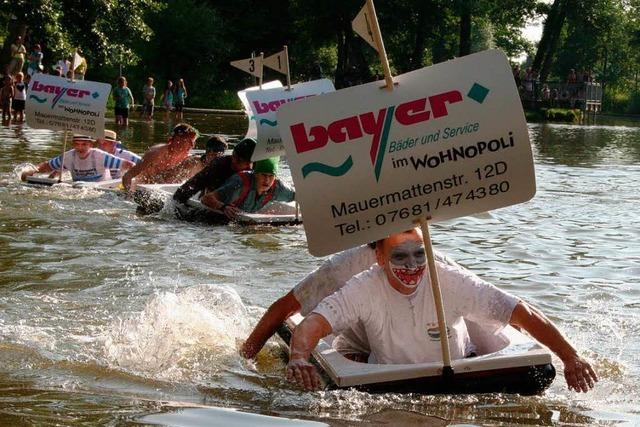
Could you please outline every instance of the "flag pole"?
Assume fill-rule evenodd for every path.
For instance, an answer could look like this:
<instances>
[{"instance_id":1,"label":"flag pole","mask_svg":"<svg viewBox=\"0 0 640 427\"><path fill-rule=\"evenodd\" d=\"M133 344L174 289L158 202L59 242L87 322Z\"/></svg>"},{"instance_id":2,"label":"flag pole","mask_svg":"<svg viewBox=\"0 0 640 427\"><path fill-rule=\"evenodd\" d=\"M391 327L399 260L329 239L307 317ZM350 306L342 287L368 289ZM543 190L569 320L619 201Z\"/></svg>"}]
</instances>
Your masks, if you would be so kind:
<instances>
[{"instance_id":1,"label":"flag pole","mask_svg":"<svg viewBox=\"0 0 640 427\"><path fill-rule=\"evenodd\" d=\"M286 69L287 85L288 89L286 90L290 91L291 89L290 69L289 64L288 48L287 45L284 45L284 46L285 65Z\"/></svg>"},{"instance_id":2,"label":"flag pole","mask_svg":"<svg viewBox=\"0 0 640 427\"><path fill-rule=\"evenodd\" d=\"M257 83L257 78L254 74L253 78L253 82L255 86ZM251 54L251 59L255 59L255 51L252 51Z\"/></svg>"},{"instance_id":3,"label":"flag pole","mask_svg":"<svg viewBox=\"0 0 640 427\"><path fill-rule=\"evenodd\" d=\"M420 218L419 222L422 230L424 245L426 250L428 262L428 266L432 291L434 299L439 327L441 347L443 359L443 369L442 373L444 377L449 377L453 376L454 372L451 366L451 359L448 332L439 280L436 268L435 259L429 229L428 218Z\"/></svg>"},{"instance_id":4,"label":"flag pole","mask_svg":"<svg viewBox=\"0 0 640 427\"><path fill-rule=\"evenodd\" d=\"M260 60L260 70L259 83L259 87L260 91L262 89L263 79L263 75L264 67L263 63L264 57L264 53L262 52L261 51L259 56Z\"/></svg>"},{"instance_id":5,"label":"flag pole","mask_svg":"<svg viewBox=\"0 0 640 427\"><path fill-rule=\"evenodd\" d=\"M64 135L63 140L63 151L61 157L61 163L59 171L59 176L58 183L62 183L62 178L64 167L64 163L66 150L67 140L67 136L68 130L65 128L63 135Z\"/></svg>"},{"instance_id":6,"label":"flag pole","mask_svg":"<svg viewBox=\"0 0 640 427\"><path fill-rule=\"evenodd\" d=\"M375 42L378 47L378 51L383 68L386 84L385 89L392 91L394 85L387 56L382 37L374 5L373 0L366 0L366 5L368 9L369 13L372 18L371 28Z\"/></svg>"},{"instance_id":7,"label":"flag pole","mask_svg":"<svg viewBox=\"0 0 640 427\"><path fill-rule=\"evenodd\" d=\"M77 65L76 63L76 59L78 56L78 50L77 47L74 51L73 59L71 65L71 82L74 82L75 80L75 69Z\"/></svg>"}]
</instances>

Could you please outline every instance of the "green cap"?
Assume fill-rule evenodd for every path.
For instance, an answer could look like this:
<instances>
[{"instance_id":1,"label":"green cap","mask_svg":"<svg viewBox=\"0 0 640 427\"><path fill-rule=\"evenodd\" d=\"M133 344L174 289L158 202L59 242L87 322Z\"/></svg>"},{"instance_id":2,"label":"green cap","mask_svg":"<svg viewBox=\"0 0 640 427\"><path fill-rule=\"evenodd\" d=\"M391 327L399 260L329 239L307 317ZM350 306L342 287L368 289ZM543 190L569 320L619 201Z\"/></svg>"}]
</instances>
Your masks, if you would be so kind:
<instances>
[{"instance_id":1,"label":"green cap","mask_svg":"<svg viewBox=\"0 0 640 427\"><path fill-rule=\"evenodd\" d=\"M278 170L279 157L273 157L254 162L253 169L255 173L263 173L276 174Z\"/></svg>"}]
</instances>

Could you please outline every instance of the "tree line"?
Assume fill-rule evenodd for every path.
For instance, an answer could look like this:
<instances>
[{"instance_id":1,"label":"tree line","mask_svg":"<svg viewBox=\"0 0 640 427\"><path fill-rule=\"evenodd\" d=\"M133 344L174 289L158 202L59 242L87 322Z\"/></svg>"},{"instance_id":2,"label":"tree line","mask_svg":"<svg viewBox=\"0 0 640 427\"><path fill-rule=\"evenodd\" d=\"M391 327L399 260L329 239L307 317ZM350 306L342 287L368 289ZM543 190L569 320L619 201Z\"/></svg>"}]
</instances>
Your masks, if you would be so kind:
<instances>
[{"instance_id":1,"label":"tree line","mask_svg":"<svg viewBox=\"0 0 640 427\"><path fill-rule=\"evenodd\" d=\"M160 90L167 79L184 78L191 90L190 105L237 108L236 91L253 83L252 79L229 66L230 61L262 52L269 54L279 51L285 43L289 46L293 82L324 76L332 78L338 88L370 81L382 72L375 52L351 30L351 22L363 4L362 0L3 0L0 15L0 36L3 42L3 63L7 62L10 45L17 35L23 35L28 48L35 43L41 44L45 55L45 66L49 67L77 47L81 47L89 63L88 78L111 82L118 76L121 66L135 93L148 76L154 76ZM515 62L519 56L528 55L526 66L535 68L543 81L564 80L569 69L591 70L606 87L605 108L640 113L638 86L640 66L640 0L555 0L551 2L531 0L384 0L375 3L392 70L398 74L489 48L500 48ZM523 27L534 18L544 20L544 35L536 46L520 35ZM265 79L281 77L266 70Z\"/></svg>"}]
</instances>

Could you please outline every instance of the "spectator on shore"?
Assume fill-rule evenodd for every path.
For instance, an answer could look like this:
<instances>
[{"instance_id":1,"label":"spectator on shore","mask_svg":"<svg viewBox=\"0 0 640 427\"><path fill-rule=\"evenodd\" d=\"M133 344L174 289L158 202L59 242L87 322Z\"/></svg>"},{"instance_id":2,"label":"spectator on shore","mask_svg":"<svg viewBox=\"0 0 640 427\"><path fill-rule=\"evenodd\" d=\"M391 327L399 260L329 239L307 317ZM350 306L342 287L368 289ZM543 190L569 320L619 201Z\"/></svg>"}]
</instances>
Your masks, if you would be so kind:
<instances>
[{"instance_id":1,"label":"spectator on shore","mask_svg":"<svg viewBox=\"0 0 640 427\"><path fill-rule=\"evenodd\" d=\"M62 59L57 62L55 68L59 68L60 72L60 76L67 76L71 66L71 61L68 59Z\"/></svg>"},{"instance_id":2,"label":"spectator on shore","mask_svg":"<svg viewBox=\"0 0 640 427\"><path fill-rule=\"evenodd\" d=\"M142 91L143 93L143 102L142 106L141 117L145 118L147 121L151 121L153 117L154 108L155 102L156 90L154 86L153 87L154 80L152 77L148 77L147 82Z\"/></svg>"},{"instance_id":3,"label":"spectator on shore","mask_svg":"<svg viewBox=\"0 0 640 427\"><path fill-rule=\"evenodd\" d=\"M541 91L541 95L544 105L549 106L550 106L551 94L551 92L547 84L544 84Z\"/></svg>"},{"instance_id":4,"label":"spectator on shore","mask_svg":"<svg viewBox=\"0 0 640 427\"><path fill-rule=\"evenodd\" d=\"M535 79L533 70L529 67L526 70L526 72L524 80L524 86L527 98L528 99L533 99L534 85L534 81Z\"/></svg>"},{"instance_id":5,"label":"spectator on shore","mask_svg":"<svg viewBox=\"0 0 640 427\"><path fill-rule=\"evenodd\" d=\"M177 85L175 99L175 112L177 120L182 120L183 116L183 110L185 103L185 98L188 96L185 84L183 79L179 79Z\"/></svg>"},{"instance_id":6,"label":"spectator on shore","mask_svg":"<svg viewBox=\"0 0 640 427\"><path fill-rule=\"evenodd\" d=\"M38 44L34 45L32 53L29 56L29 63L27 69L27 75L32 76L35 74L43 71L43 67L42 62L43 58L43 54L41 50L41 46Z\"/></svg>"},{"instance_id":7,"label":"spectator on shore","mask_svg":"<svg viewBox=\"0 0 640 427\"><path fill-rule=\"evenodd\" d=\"M512 69L512 71L516 86L518 90L520 90L521 84L521 79L520 75L521 73L520 67L517 63Z\"/></svg>"},{"instance_id":8,"label":"spectator on shore","mask_svg":"<svg viewBox=\"0 0 640 427\"><path fill-rule=\"evenodd\" d=\"M10 121L11 117L12 103L13 98L15 89L14 89L12 77L9 75L5 75L3 82L4 83L0 91L0 105L2 109L2 122Z\"/></svg>"},{"instance_id":9,"label":"spectator on shore","mask_svg":"<svg viewBox=\"0 0 640 427\"><path fill-rule=\"evenodd\" d=\"M81 48L77 48L77 57L76 59L77 63L74 62L74 77L79 80L84 80L88 67L86 59L82 54Z\"/></svg>"},{"instance_id":10,"label":"spectator on shore","mask_svg":"<svg viewBox=\"0 0 640 427\"><path fill-rule=\"evenodd\" d=\"M165 118L167 120L169 119L169 115L173 108L174 97L173 90L173 82L168 79L166 87L161 97L161 101L166 111Z\"/></svg>"},{"instance_id":11,"label":"spectator on shore","mask_svg":"<svg viewBox=\"0 0 640 427\"><path fill-rule=\"evenodd\" d=\"M567 77L566 83L570 84L574 84L577 83L577 75L575 69L570 69L570 71Z\"/></svg>"},{"instance_id":12,"label":"spectator on shore","mask_svg":"<svg viewBox=\"0 0 640 427\"><path fill-rule=\"evenodd\" d=\"M26 98L26 85L24 81L24 73L20 72L16 74L14 88L14 93L12 106L13 112L13 119L17 122L24 122L24 113Z\"/></svg>"},{"instance_id":13,"label":"spectator on shore","mask_svg":"<svg viewBox=\"0 0 640 427\"><path fill-rule=\"evenodd\" d=\"M15 43L11 44L10 50L11 58L6 70L6 74L12 76L22 71L24 64L27 51L23 43L22 37L18 36L15 41Z\"/></svg>"},{"instance_id":14,"label":"spectator on shore","mask_svg":"<svg viewBox=\"0 0 640 427\"><path fill-rule=\"evenodd\" d=\"M128 126L128 121L129 111L130 105L134 105L135 102L132 94L130 90L127 86L127 81L124 76L120 76L117 82L117 87L113 91L113 96L115 103L114 111L117 125L121 125Z\"/></svg>"},{"instance_id":15,"label":"spectator on shore","mask_svg":"<svg viewBox=\"0 0 640 427\"><path fill-rule=\"evenodd\" d=\"M554 107L556 106L559 94L557 88L554 88L551 90L550 97L551 106Z\"/></svg>"}]
</instances>

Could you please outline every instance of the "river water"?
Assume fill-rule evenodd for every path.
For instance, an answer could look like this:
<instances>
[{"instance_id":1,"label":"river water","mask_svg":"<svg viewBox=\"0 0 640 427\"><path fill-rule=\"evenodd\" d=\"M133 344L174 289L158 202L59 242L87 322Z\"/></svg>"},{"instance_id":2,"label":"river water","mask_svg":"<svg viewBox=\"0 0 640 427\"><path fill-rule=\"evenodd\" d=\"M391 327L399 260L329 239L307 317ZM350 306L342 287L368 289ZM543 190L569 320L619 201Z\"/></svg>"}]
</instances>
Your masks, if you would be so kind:
<instances>
[{"instance_id":1,"label":"river water","mask_svg":"<svg viewBox=\"0 0 640 427\"><path fill-rule=\"evenodd\" d=\"M115 425L144 423L151 414L171 412L182 406L218 406L258 413L317 420L333 425L375 424L468 425L640 425L640 217L637 204L640 179L640 122L612 126L529 125L536 163L538 193L531 202L491 212L490 217L471 217L434 225L432 233L436 247L490 281L542 308L595 364L601 378L595 390L585 395L568 391L561 373L543 397L524 397L492 394L468 396L371 395L354 391L306 393L290 387L282 378L284 366L278 344L271 342L254 363L242 360L237 353L237 341L244 338L267 307L322 261L308 254L302 227L261 227L213 226L180 222L163 213L150 217L136 216L134 204L116 195L64 187L37 189L20 185L15 168L27 162L36 163L60 153L62 134L14 124L0 127L0 395L0 425ZM120 134L127 147L139 151L164 140L172 124L157 121L152 124L134 122ZM241 134L246 126L245 119L198 115L186 117L204 133Z\"/></svg>"}]
</instances>

